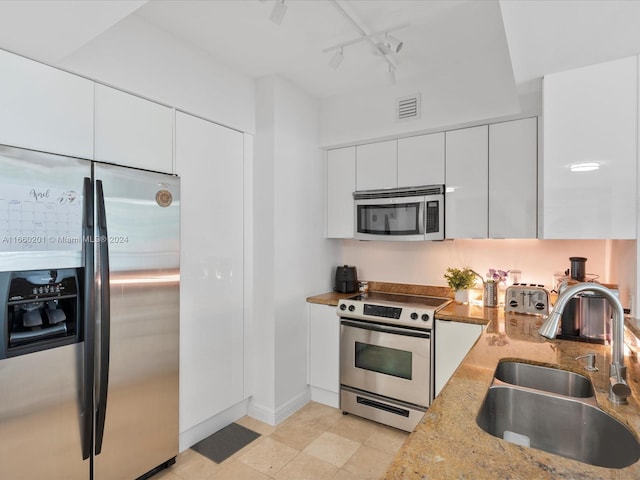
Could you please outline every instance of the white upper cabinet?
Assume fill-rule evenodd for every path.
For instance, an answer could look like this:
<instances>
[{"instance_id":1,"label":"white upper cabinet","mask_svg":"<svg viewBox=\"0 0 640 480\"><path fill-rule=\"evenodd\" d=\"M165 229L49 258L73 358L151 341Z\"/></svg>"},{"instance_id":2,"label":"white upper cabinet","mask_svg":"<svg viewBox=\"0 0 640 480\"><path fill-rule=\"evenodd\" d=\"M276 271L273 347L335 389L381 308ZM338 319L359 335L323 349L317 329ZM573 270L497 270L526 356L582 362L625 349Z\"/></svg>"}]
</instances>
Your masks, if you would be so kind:
<instances>
[{"instance_id":1,"label":"white upper cabinet","mask_svg":"<svg viewBox=\"0 0 640 480\"><path fill-rule=\"evenodd\" d=\"M327 238L354 238L354 209L353 192L356 188L356 147L347 147L327 151L326 159L327 165Z\"/></svg>"},{"instance_id":2,"label":"white upper cabinet","mask_svg":"<svg viewBox=\"0 0 640 480\"><path fill-rule=\"evenodd\" d=\"M166 173L174 173L173 164L173 110L169 108L141 98L96 83L95 98L95 160Z\"/></svg>"},{"instance_id":3,"label":"white upper cabinet","mask_svg":"<svg viewBox=\"0 0 640 480\"><path fill-rule=\"evenodd\" d=\"M632 57L550 75L544 77L543 90L544 137L543 146L543 214L542 237L549 239L636 239L637 138L638 85L637 58Z\"/></svg>"},{"instance_id":4,"label":"white upper cabinet","mask_svg":"<svg viewBox=\"0 0 640 480\"><path fill-rule=\"evenodd\" d=\"M423 135L399 139L397 147L397 187L445 184L445 136L444 132Z\"/></svg>"},{"instance_id":5,"label":"white upper cabinet","mask_svg":"<svg viewBox=\"0 0 640 480\"><path fill-rule=\"evenodd\" d=\"M537 117L494 124L489 125L489 238L537 238Z\"/></svg>"},{"instance_id":6,"label":"white upper cabinet","mask_svg":"<svg viewBox=\"0 0 640 480\"><path fill-rule=\"evenodd\" d=\"M446 185L445 208L445 230L446 238L488 238L488 125L474 127L446 132Z\"/></svg>"},{"instance_id":7,"label":"white upper cabinet","mask_svg":"<svg viewBox=\"0 0 640 480\"><path fill-rule=\"evenodd\" d=\"M19 56L0 50L0 143L20 147L89 159L93 159L93 116L94 82Z\"/></svg>"},{"instance_id":8,"label":"white upper cabinet","mask_svg":"<svg viewBox=\"0 0 640 480\"><path fill-rule=\"evenodd\" d=\"M389 140L391 141L380 142L357 146L356 156L357 160L357 171L356 184L357 190L367 190L387 188L394 188L398 185L397 168L397 140Z\"/></svg>"}]
</instances>

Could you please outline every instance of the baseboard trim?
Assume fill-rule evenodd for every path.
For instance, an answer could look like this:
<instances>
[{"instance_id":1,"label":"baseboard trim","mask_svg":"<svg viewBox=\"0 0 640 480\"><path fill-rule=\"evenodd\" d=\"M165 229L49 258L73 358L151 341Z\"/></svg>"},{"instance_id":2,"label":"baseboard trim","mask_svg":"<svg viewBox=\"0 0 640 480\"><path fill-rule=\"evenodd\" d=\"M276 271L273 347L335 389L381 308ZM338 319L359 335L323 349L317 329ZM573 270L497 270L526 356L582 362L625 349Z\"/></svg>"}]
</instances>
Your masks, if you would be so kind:
<instances>
[{"instance_id":1,"label":"baseboard trim","mask_svg":"<svg viewBox=\"0 0 640 480\"><path fill-rule=\"evenodd\" d=\"M312 401L324 404L325 405L339 409L340 399L339 393L329 391L321 388L310 386L310 397Z\"/></svg>"},{"instance_id":2,"label":"baseboard trim","mask_svg":"<svg viewBox=\"0 0 640 480\"><path fill-rule=\"evenodd\" d=\"M252 400L249 404L248 411L248 415L258 420L273 426L276 426L305 405L310 401L310 393L308 389L305 390L281 406L276 409L271 408L258 404Z\"/></svg>"}]
</instances>

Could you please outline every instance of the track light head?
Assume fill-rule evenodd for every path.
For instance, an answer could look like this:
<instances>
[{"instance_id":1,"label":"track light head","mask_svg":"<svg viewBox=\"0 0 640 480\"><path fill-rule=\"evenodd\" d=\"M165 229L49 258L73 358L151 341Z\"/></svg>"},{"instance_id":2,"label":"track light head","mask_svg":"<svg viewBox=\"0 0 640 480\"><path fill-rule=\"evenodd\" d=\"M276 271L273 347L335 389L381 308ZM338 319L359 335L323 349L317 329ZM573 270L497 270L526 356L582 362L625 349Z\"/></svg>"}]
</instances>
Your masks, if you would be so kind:
<instances>
[{"instance_id":1,"label":"track light head","mask_svg":"<svg viewBox=\"0 0 640 480\"><path fill-rule=\"evenodd\" d=\"M403 42L396 38L390 35L386 34L385 37L385 44L390 51L394 53L399 53L403 46Z\"/></svg>"},{"instance_id":2,"label":"track light head","mask_svg":"<svg viewBox=\"0 0 640 480\"><path fill-rule=\"evenodd\" d=\"M287 5L285 4L285 0L276 0L271 14L269 19L276 24L279 25L281 24L287 11Z\"/></svg>"},{"instance_id":3,"label":"track light head","mask_svg":"<svg viewBox=\"0 0 640 480\"><path fill-rule=\"evenodd\" d=\"M329 62L329 66L335 70L339 69L338 68L341 64L344 58L343 52L343 48L341 47L339 51L336 51L332 57Z\"/></svg>"}]
</instances>

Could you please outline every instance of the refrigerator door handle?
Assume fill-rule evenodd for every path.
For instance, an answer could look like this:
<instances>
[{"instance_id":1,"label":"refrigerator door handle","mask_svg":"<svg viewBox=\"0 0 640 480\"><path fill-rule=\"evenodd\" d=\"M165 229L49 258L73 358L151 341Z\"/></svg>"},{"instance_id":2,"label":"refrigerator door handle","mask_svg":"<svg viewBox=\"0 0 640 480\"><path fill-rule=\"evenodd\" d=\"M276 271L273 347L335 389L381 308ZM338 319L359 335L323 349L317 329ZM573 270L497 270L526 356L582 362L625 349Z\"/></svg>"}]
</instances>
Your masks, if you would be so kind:
<instances>
[{"instance_id":1,"label":"refrigerator door handle","mask_svg":"<svg viewBox=\"0 0 640 480\"><path fill-rule=\"evenodd\" d=\"M108 237L104 197L102 181L96 180L98 239L100 258L100 283L101 287L100 300L101 323L100 348L100 371L98 395L96 410L96 426L95 455L100 454L104 435L109 375L110 321L110 294L109 271L109 256Z\"/></svg>"},{"instance_id":2,"label":"refrigerator door handle","mask_svg":"<svg viewBox=\"0 0 640 480\"><path fill-rule=\"evenodd\" d=\"M82 456L83 460L87 460L92 455L93 434L94 368L95 316L95 290L94 267L94 243L90 240L94 232L94 200L93 185L90 178L85 177L83 184L83 207L82 224L84 267L83 292L84 297L83 318L84 327L83 366L83 384L81 388L82 402L81 408Z\"/></svg>"}]
</instances>

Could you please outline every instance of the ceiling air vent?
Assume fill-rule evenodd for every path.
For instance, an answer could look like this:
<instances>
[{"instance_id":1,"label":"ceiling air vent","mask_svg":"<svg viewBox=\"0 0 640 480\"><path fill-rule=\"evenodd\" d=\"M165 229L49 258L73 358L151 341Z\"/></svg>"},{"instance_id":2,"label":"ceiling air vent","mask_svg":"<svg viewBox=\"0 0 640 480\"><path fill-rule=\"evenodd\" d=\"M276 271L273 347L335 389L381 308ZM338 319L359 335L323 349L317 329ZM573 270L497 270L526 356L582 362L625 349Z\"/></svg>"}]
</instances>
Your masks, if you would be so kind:
<instances>
[{"instance_id":1,"label":"ceiling air vent","mask_svg":"<svg viewBox=\"0 0 640 480\"><path fill-rule=\"evenodd\" d=\"M421 110L421 96L420 93L398 98L397 103L397 113L396 118L398 121L414 119L420 118Z\"/></svg>"}]
</instances>

